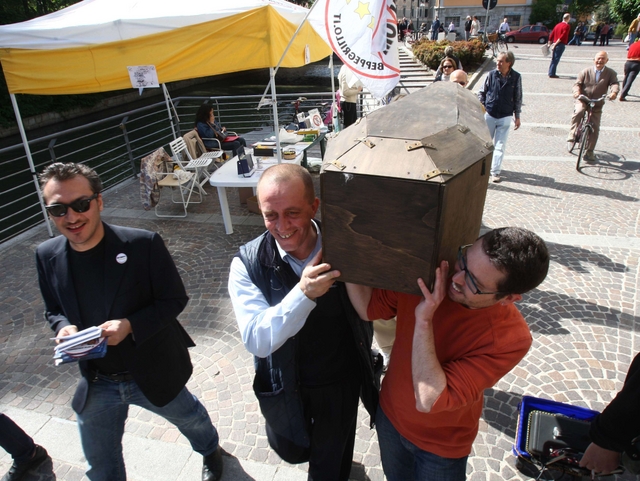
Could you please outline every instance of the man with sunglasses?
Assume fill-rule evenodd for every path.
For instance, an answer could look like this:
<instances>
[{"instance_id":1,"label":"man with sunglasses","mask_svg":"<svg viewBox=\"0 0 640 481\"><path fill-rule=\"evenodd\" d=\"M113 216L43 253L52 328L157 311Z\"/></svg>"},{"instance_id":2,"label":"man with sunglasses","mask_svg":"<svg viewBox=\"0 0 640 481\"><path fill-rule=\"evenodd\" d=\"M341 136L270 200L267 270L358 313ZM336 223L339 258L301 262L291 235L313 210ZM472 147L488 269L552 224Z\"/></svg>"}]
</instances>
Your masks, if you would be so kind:
<instances>
[{"instance_id":1,"label":"man with sunglasses","mask_svg":"<svg viewBox=\"0 0 640 481\"><path fill-rule=\"evenodd\" d=\"M187 348L195 345L177 319L189 300L177 269L161 237L156 233L106 224L100 219L103 205L101 180L94 170L82 164L55 163L46 167L39 178L47 211L62 236L46 241L37 248L36 258L40 287L45 305L45 317L59 338L93 326L101 327L108 343L107 355L102 358L79 362L81 377L72 401L77 417L83 450L89 466L86 476L93 481L125 481L126 475L122 451L122 438L129 405L136 405L162 416L176 426L192 445L193 449L204 456L202 481L219 480L223 471L218 435L205 408L185 387L193 371Z\"/></svg>"},{"instance_id":2,"label":"man with sunglasses","mask_svg":"<svg viewBox=\"0 0 640 481\"><path fill-rule=\"evenodd\" d=\"M387 373L382 385L376 424L384 472L389 481L460 481L465 479L467 458L478 430L483 404L483 392L510 371L526 354L532 343L531 335L526 322L514 304L522 298L522 294L538 286L545 279L549 265L549 255L544 241L532 232L520 228L508 227L490 231L471 244L460 247L456 264L450 268L444 260L437 269L434 289L430 291L421 279L416 280L424 296L406 294L351 284L347 284L348 295L362 319L387 319L397 316L396 338Z\"/></svg>"}]
</instances>

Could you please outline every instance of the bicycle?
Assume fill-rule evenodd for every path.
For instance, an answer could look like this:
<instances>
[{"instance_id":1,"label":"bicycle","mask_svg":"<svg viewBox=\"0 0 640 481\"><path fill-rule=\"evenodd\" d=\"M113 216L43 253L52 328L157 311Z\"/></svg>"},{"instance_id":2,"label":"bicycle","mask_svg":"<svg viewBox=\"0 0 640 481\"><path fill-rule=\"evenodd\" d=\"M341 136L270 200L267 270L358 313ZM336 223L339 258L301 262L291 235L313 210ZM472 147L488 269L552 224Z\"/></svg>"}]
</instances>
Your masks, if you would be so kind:
<instances>
[{"instance_id":1,"label":"bicycle","mask_svg":"<svg viewBox=\"0 0 640 481\"><path fill-rule=\"evenodd\" d=\"M586 103L587 108L585 109L584 114L577 127L575 132L573 141L569 141L567 146L570 153L574 150L576 144L580 144L580 148L576 165L576 170L580 171L580 164L588 144L590 135L593 133L594 129L593 124L591 119L592 115L592 111L595 106L595 104L606 99L607 94L604 94L600 99L588 99L585 95L581 95L576 99Z\"/></svg>"},{"instance_id":2,"label":"bicycle","mask_svg":"<svg viewBox=\"0 0 640 481\"><path fill-rule=\"evenodd\" d=\"M501 53L508 51L508 44L506 40L505 36L498 33L493 33L485 36L485 40L486 48L492 50L492 54L495 58Z\"/></svg>"}]
</instances>

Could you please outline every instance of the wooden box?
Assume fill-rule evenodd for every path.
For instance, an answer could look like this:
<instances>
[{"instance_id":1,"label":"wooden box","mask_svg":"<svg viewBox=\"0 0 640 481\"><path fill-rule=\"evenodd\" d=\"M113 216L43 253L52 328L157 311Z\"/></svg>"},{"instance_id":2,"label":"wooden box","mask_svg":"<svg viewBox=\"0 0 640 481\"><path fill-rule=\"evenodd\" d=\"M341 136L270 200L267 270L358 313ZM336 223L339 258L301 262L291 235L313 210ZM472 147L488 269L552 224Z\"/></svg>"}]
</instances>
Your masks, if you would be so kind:
<instances>
[{"instance_id":1,"label":"wooden box","mask_svg":"<svg viewBox=\"0 0 640 481\"><path fill-rule=\"evenodd\" d=\"M474 242L479 234L489 176L493 148L481 105L473 93L451 82L438 82L371 113L329 140L321 174L321 209L323 229L323 260L342 272L341 280L408 293L420 294L416 279L421 276L431 289L435 278L435 270L441 259L447 259L452 269L457 259L458 246Z\"/></svg>"}]
</instances>

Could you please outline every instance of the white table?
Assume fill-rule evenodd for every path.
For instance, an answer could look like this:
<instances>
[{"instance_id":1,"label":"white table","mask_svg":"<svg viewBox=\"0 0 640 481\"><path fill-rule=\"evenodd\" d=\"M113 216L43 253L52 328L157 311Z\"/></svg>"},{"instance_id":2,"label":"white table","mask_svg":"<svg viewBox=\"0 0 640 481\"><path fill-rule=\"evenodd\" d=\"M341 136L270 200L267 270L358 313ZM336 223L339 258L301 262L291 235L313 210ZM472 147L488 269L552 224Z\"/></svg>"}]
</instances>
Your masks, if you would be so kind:
<instances>
[{"instance_id":1,"label":"white table","mask_svg":"<svg viewBox=\"0 0 640 481\"><path fill-rule=\"evenodd\" d=\"M237 174L237 155L225 163L210 175L209 184L217 188L225 229L226 234L232 234L233 230L226 190L227 187L249 187L253 188L255 192L260 177L266 168L277 164L276 157L260 157L261 161L261 168L256 170L252 176L246 177ZM297 163L299 166L303 158L305 145L296 146L297 155L295 159L291 160L283 160L284 163ZM254 164L257 164L257 159L254 157ZM251 152L251 149L246 149L247 153Z\"/></svg>"}]
</instances>

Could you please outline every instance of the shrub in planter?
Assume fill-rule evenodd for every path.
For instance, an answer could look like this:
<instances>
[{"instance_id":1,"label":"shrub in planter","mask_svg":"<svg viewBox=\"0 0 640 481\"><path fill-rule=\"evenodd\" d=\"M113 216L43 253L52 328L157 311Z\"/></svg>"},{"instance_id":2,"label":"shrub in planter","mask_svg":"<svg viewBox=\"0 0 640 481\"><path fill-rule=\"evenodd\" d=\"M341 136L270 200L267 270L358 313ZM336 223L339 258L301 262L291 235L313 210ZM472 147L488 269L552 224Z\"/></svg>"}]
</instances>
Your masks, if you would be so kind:
<instances>
[{"instance_id":1,"label":"shrub in planter","mask_svg":"<svg viewBox=\"0 0 640 481\"><path fill-rule=\"evenodd\" d=\"M470 41L456 41L452 42L444 41L434 41L422 39L413 44L413 52L416 58L422 63L432 69L437 69L441 61L444 57L444 51L447 46L452 46L454 50L454 54L459 58L465 71L468 71L481 63L485 50L484 44L480 41L475 39Z\"/></svg>"}]
</instances>

